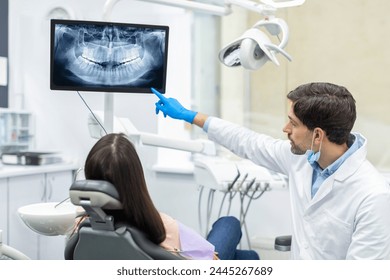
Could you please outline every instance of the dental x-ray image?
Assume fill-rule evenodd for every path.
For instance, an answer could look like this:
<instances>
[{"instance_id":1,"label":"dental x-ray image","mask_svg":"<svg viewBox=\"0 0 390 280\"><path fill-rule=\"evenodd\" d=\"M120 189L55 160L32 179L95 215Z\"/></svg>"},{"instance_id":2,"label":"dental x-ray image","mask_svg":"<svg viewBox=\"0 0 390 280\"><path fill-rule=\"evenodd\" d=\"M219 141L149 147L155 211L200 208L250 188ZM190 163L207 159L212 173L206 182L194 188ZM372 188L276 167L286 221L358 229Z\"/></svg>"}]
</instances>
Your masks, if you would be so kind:
<instances>
[{"instance_id":1,"label":"dental x-ray image","mask_svg":"<svg viewBox=\"0 0 390 280\"><path fill-rule=\"evenodd\" d=\"M168 34L169 30L168 26L144 25L138 24L61 20L51 20L51 74L50 89L55 90L66 90L89 91L151 93L151 86L165 92L167 61Z\"/></svg>"}]
</instances>

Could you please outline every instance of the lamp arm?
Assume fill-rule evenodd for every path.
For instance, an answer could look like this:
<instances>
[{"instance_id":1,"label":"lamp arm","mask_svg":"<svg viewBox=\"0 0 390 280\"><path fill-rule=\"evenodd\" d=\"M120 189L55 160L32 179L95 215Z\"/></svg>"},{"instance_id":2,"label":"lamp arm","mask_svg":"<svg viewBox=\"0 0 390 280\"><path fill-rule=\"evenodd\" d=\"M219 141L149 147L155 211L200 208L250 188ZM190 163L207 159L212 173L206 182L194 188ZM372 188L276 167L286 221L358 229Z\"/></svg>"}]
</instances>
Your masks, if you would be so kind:
<instances>
[{"instance_id":1,"label":"lamp arm","mask_svg":"<svg viewBox=\"0 0 390 280\"><path fill-rule=\"evenodd\" d=\"M252 0L225 0L225 4L232 4L248 10L256 12L261 14L265 16L272 15L275 13L278 8L284 8L297 6L301 5L306 1L304 0L289 0L276 2L272 0L260 0L261 4L256 1Z\"/></svg>"},{"instance_id":2,"label":"lamp arm","mask_svg":"<svg viewBox=\"0 0 390 280\"><path fill-rule=\"evenodd\" d=\"M229 3L223 6L203 3L187 0L146 0L144 1L163 5L184 8L200 12L207 13L220 16L230 15L232 11ZM103 20L110 20L112 11L114 7L120 0L106 0L103 10Z\"/></svg>"},{"instance_id":3,"label":"lamp arm","mask_svg":"<svg viewBox=\"0 0 390 280\"><path fill-rule=\"evenodd\" d=\"M139 131L133 124L130 119L117 117L114 116L113 132L126 134L131 141L135 144L153 146L185 151L197 153L201 153L207 155L216 155L216 148L215 143L209 140L198 139L194 140L185 140L166 137L155 134L143 132ZM88 118L88 126L90 135L92 138L99 139L105 134L101 126L102 121L104 118L104 113L101 111L94 111L94 115L90 114Z\"/></svg>"},{"instance_id":4,"label":"lamp arm","mask_svg":"<svg viewBox=\"0 0 390 280\"><path fill-rule=\"evenodd\" d=\"M190 152L196 153L200 153L212 156L216 155L216 150L214 142L207 140L198 139L196 140L184 140L166 137L160 136L156 134L146 133L141 132L137 135L128 134L128 138L135 140L144 145L153 146L172 149Z\"/></svg>"},{"instance_id":5,"label":"lamp arm","mask_svg":"<svg viewBox=\"0 0 390 280\"><path fill-rule=\"evenodd\" d=\"M170 6L184 8L200 12L223 16L230 14L232 12L230 6L231 5L223 5L225 6L202 3L188 0L146 0L149 2L165 5Z\"/></svg>"},{"instance_id":6,"label":"lamp arm","mask_svg":"<svg viewBox=\"0 0 390 280\"><path fill-rule=\"evenodd\" d=\"M228 15L232 13L231 6L232 4L251 11L257 12L264 15L270 15L274 14L277 8L291 7L296 6L302 5L306 0L292 0L288 1L276 2L272 0L261 0L262 3L252 0L224 0L224 5L218 5L203 3L198 2L189 0L144 0L148 2L164 5L183 8L205 13L221 16ZM103 19L109 20L112 12L113 8L120 0L107 0L104 7L103 14Z\"/></svg>"},{"instance_id":7,"label":"lamp arm","mask_svg":"<svg viewBox=\"0 0 390 280\"><path fill-rule=\"evenodd\" d=\"M303 4L304 4L305 0L294 0L278 1L276 2L272 0L261 0L261 2L267 5L269 5L275 8L285 8L299 6Z\"/></svg>"},{"instance_id":8,"label":"lamp arm","mask_svg":"<svg viewBox=\"0 0 390 280\"><path fill-rule=\"evenodd\" d=\"M120 0L107 0L104 5L103 12L103 20L109 21L111 18L112 11L114 7Z\"/></svg>"},{"instance_id":9,"label":"lamp arm","mask_svg":"<svg viewBox=\"0 0 390 280\"><path fill-rule=\"evenodd\" d=\"M227 3L232 4L245 9L259 13L263 15L270 15L275 13L276 9L276 8L270 5L266 5L256 2L252 0L226 0Z\"/></svg>"}]
</instances>

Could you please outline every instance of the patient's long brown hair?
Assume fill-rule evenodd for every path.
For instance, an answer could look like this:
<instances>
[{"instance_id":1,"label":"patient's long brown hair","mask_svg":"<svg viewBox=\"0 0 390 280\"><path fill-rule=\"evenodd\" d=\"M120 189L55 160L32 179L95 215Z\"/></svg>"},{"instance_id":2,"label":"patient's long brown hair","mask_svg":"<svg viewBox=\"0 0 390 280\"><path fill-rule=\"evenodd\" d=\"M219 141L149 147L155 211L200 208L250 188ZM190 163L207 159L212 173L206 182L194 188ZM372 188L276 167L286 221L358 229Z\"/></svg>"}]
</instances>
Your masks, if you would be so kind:
<instances>
[{"instance_id":1,"label":"patient's long brown hair","mask_svg":"<svg viewBox=\"0 0 390 280\"><path fill-rule=\"evenodd\" d=\"M150 197L146 184L142 165L134 146L127 138L124 134L119 134L113 133L104 136L93 146L87 157L85 165L85 175L86 179L97 180L104 180L113 184L116 188L123 206L123 215L119 218L124 220L144 232L152 242L159 244L165 239L166 234L162 220Z\"/></svg>"}]
</instances>

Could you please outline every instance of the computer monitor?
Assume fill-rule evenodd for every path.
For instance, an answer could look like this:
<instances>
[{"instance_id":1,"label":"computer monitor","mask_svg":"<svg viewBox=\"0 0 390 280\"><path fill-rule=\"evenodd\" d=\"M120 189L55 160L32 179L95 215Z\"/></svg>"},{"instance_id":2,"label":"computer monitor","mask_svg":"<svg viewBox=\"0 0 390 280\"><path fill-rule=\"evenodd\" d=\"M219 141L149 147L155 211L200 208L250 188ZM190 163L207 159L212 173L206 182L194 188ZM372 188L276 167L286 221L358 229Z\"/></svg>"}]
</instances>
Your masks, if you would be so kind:
<instances>
[{"instance_id":1,"label":"computer monitor","mask_svg":"<svg viewBox=\"0 0 390 280\"><path fill-rule=\"evenodd\" d=\"M52 19L51 24L51 44L50 89L57 90L112 92L151 93L150 87L153 87L165 93L167 68L169 26L126 23L87 21L63 20Z\"/></svg>"}]
</instances>

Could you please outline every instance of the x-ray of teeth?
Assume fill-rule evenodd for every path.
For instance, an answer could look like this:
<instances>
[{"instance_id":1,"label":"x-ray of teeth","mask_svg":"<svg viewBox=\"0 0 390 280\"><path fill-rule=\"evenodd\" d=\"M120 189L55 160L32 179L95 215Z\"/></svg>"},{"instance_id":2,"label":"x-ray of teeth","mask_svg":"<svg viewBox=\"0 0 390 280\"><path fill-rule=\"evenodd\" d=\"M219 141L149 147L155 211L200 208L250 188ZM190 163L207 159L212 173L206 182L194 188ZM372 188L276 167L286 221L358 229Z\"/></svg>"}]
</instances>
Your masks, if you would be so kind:
<instances>
[{"instance_id":1,"label":"x-ray of teeth","mask_svg":"<svg viewBox=\"0 0 390 280\"><path fill-rule=\"evenodd\" d=\"M54 29L53 60L53 83L57 86L87 88L103 87L112 88L122 88L126 87L145 88L155 87L162 88L165 82L166 53L166 33L163 29L110 24L56 24Z\"/></svg>"}]
</instances>

